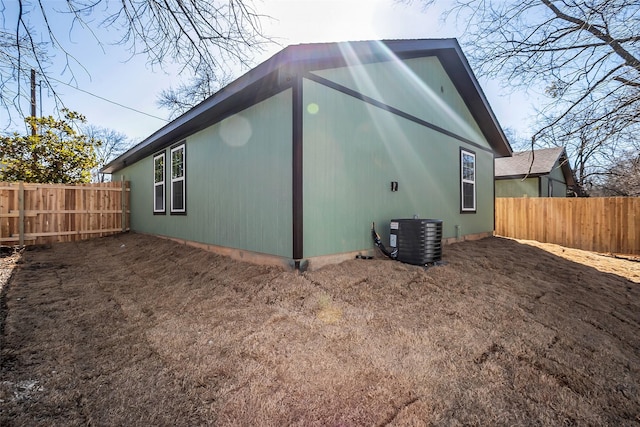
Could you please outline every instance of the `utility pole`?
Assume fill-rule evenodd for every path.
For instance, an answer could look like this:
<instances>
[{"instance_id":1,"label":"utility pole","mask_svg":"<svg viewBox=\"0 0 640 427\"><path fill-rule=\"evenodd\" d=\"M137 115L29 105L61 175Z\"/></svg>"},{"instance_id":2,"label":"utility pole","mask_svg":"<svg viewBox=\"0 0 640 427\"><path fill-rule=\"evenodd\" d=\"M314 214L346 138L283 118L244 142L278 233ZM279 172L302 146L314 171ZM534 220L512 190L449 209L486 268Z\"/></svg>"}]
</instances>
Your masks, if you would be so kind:
<instances>
[{"instance_id":1,"label":"utility pole","mask_svg":"<svg viewBox=\"0 0 640 427\"><path fill-rule=\"evenodd\" d=\"M44 81L40 80L38 85L39 91L39 117L43 117L43 112L42 91L42 86L43 82Z\"/></svg>"},{"instance_id":2,"label":"utility pole","mask_svg":"<svg viewBox=\"0 0 640 427\"><path fill-rule=\"evenodd\" d=\"M36 116L36 76L35 69L31 69L31 115L35 121ZM36 126L35 122L32 125L32 136L36 136Z\"/></svg>"}]
</instances>

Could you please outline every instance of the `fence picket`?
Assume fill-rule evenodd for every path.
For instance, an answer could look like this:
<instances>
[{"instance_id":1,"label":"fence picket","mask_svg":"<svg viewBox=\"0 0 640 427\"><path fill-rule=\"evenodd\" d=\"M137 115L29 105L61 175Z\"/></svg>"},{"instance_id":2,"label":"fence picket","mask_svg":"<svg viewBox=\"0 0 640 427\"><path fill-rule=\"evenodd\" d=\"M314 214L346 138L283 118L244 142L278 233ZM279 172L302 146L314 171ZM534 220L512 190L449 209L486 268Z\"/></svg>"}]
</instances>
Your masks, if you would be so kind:
<instances>
[{"instance_id":1,"label":"fence picket","mask_svg":"<svg viewBox=\"0 0 640 427\"><path fill-rule=\"evenodd\" d=\"M598 252L640 255L640 198L610 198L497 198L495 208L496 235L520 239L535 240L546 243L554 243L564 246Z\"/></svg>"},{"instance_id":2,"label":"fence picket","mask_svg":"<svg viewBox=\"0 0 640 427\"><path fill-rule=\"evenodd\" d=\"M0 244L38 244L79 240L112 234L128 230L124 225L120 227L115 226L121 221L127 225L129 212L129 181L98 184L54 184L0 183Z\"/></svg>"}]
</instances>

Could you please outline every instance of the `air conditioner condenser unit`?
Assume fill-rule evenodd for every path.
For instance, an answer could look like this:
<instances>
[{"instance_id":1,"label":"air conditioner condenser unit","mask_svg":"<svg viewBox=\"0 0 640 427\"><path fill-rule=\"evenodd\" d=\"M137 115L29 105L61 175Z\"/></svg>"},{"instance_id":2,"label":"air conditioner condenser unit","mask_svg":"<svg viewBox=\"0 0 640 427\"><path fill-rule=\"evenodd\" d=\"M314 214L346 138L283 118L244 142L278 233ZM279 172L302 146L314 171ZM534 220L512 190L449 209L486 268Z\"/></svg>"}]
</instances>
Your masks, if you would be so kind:
<instances>
[{"instance_id":1,"label":"air conditioner condenser unit","mask_svg":"<svg viewBox=\"0 0 640 427\"><path fill-rule=\"evenodd\" d=\"M391 252L396 252L396 260L406 263L416 265L423 265L440 261L442 257L442 229L443 221L436 219L393 219L390 223L390 242Z\"/></svg>"}]
</instances>

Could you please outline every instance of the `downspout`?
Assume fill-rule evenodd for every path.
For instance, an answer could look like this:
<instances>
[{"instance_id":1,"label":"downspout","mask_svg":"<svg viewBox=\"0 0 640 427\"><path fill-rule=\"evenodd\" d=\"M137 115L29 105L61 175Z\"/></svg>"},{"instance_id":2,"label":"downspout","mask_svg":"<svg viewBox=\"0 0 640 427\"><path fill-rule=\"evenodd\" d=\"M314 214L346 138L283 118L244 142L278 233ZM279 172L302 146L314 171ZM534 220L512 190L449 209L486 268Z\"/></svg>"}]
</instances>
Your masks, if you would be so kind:
<instances>
[{"instance_id":1,"label":"downspout","mask_svg":"<svg viewBox=\"0 0 640 427\"><path fill-rule=\"evenodd\" d=\"M303 106L302 79L300 75L296 74L293 78L292 89L292 197L292 255L295 270L302 270L307 266L302 262L304 253L303 248Z\"/></svg>"},{"instance_id":2,"label":"downspout","mask_svg":"<svg viewBox=\"0 0 640 427\"><path fill-rule=\"evenodd\" d=\"M493 235L495 235L496 225L496 188L495 167L496 153L494 152L492 158L493 156L492 165L492 172L493 194ZM460 228L456 227L456 242L459 238L459 229Z\"/></svg>"}]
</instances>

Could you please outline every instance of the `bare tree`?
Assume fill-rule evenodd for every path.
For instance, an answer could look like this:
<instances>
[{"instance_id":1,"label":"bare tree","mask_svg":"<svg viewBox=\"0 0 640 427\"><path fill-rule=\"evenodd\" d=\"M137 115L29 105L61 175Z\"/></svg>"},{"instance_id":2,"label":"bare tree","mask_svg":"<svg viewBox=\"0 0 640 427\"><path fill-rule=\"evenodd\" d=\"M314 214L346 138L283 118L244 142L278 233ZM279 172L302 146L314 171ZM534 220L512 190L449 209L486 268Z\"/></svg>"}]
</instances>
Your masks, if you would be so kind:
<instances>
[{"instance_id":1,"label":"bare tree","mask_svg":"<svg viewBox=\"0 0 640 427\"><path fill-rule=\"evenodd\" d=\"M525 151L530 145L529 139L520 134L515 128L507 127L503 129L506 136L511 146L514 151Z\"/></svg>"},{"instance_id":2,"label":"bare tree","mask_svg":"<svg viewBox=\"0 0 640 427\"><path fill-rule=\"evenodd\" d=\"M179 84L176 88L171 87L162 91L158 97L157 104L161 107L170 111L170 120L184 113L200 102L204 100L232 81L231 74L223 72L216 74L211 74L209 70L202 69L186 83Z\"/></svg>"},{"instance_id":3,"label":"bare tree","mask_svg":"<svg viewBox=\"0 0 640 427\"><path fill-rule=\"evenodd\" d=\"M598 108L595 103L582 110L569 112L561 121L556 122L556 117L540 113L540 124L544 130L537 135L536 146L552 146L561 144L565 146L573 159L574 168L578 185L587 190L599 184L601 180L608 176L612 164L619 162L622 155L626 155L634 151L637 146L633 136L629 134L630 129L620 125L615 117L601 123L597 126L585 126L595 113L592 109Z\"/></svg>"},{"instance_id":4,"label":"bare tree","mask_svg":"<svg viewBox=\"0 0 640 427\"><path fill-rule=\"evenodd\" d=\"M81 127L81 131L90 141L95 141L94 150L96 155L97 165L91 172L91 178L93 182L105 182L110 174L104 174L100 172L105 165L123 153L134 145L125 134L112 129L89 124Z\"/></svg>"},{"instance_id":5,"label":"bare tree","mask_svg":"<svg viewBox=\"0 0 640 427\"><path fill-rule=\"evenodd\" d=\"M224 75L228 62L247 64L250 58L248 50L260 48L270 40L264 36L260 24L261 16L255 9L251 0L123 0L115 2L106 0L68 0L64 2L15 0L0 0L0 11L2 15L0 34L0 105L7 110L17 108L21 113L21 105L28 96L21 87L28 87L29 69L35 69L54 94L58 103L62 101L55 92L55 84L48 55L54 52L65 59L63 69L54 71L71 83L75 82L74 72L82 68L82 58L76 58L63 37L65 32L82 31L86 42L93 39L97 49L111 43L127 48L131 56L144 55L151 66L163 66L170 63L182 65L181 73L195 75ZM58 19L68 19L69 26L61 28ZM108 39L103 39L101 34L108 34Z\"/></svg>"},{"instance_id":6,"label":"bare tree","mask_svg":"<svg viewBox=\"0 0 640 427\"><path fill-rule=\"evenodd\" d=\"M462 41L466 52L480 75L503 80L505 87L532 89L543 88L549 102L539 108L540 122L531 139L532 145L567 145L569 155L580 163L576 168L586 173L593 174L609 168L608 159L616 158L620 150L637 149L627 137L640 132L640 4L633 0L456 0L445 14L444 19L454 19L466 29ZM427 7L439 0L423 0L423 4ZM580 179L587 182L589 176L583 175Z\"/></svg>"},{"instance_id":7,"label":"bare tree","mask_svg":"<svg viewBox=\"0 0 640 427\"><path fill-rule=\"evenodd\" d=\"M630 153L618 161L613 163L612 167L608 170L601 181L593 188L592 192L602 196L617 196L640 197L640 155L633 157Z\"/></svg>"}]
</instances>

